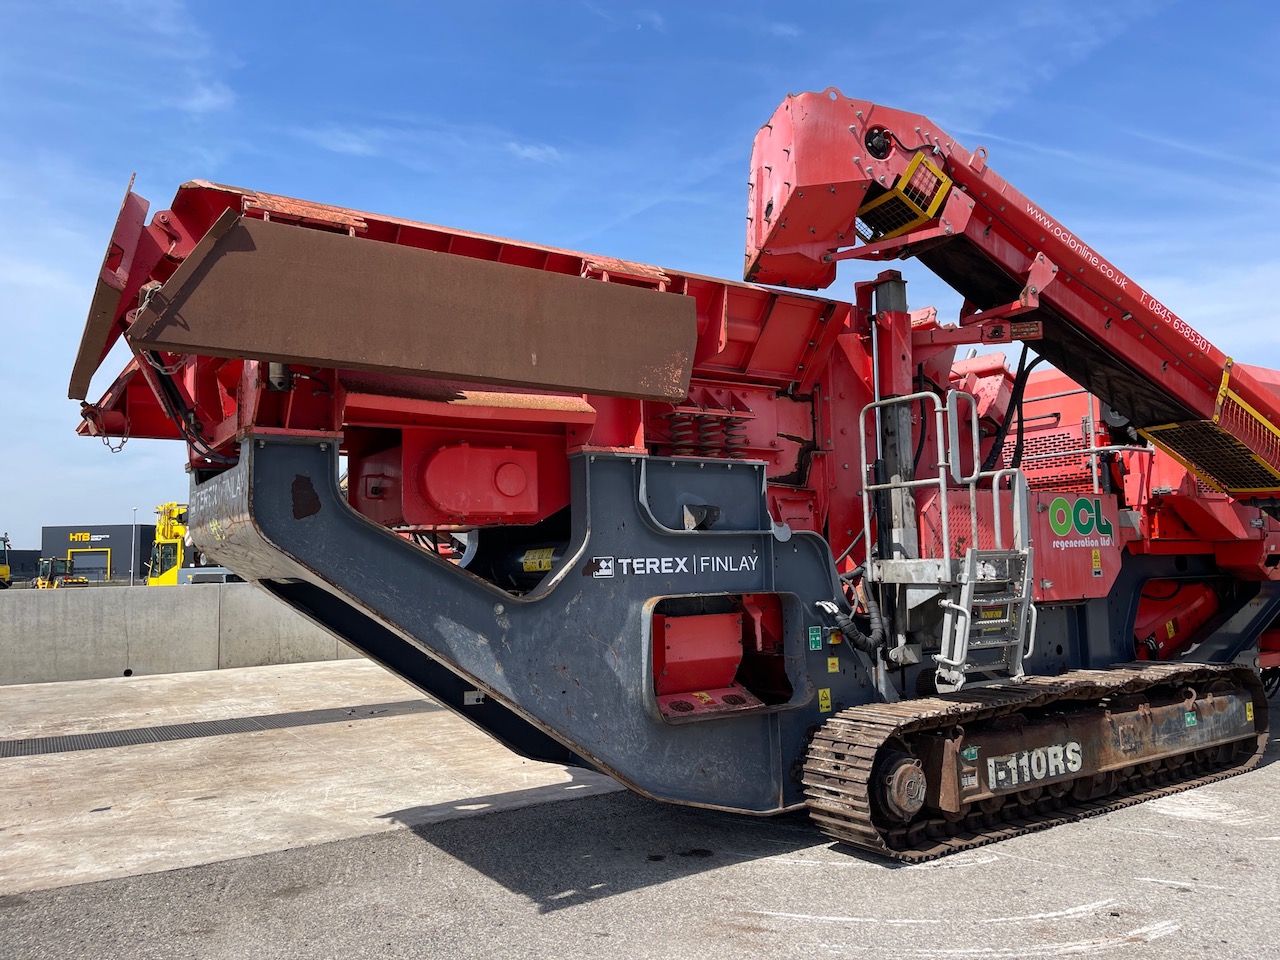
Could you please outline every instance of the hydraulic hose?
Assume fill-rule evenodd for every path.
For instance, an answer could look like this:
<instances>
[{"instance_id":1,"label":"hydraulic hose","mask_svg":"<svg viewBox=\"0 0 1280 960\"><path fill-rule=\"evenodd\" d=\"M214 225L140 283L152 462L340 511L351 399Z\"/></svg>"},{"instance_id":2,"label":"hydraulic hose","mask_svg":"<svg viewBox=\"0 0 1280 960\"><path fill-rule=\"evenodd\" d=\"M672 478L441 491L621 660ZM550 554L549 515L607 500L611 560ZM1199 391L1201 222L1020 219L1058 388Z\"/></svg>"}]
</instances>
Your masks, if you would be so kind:
<instances>
[{"instance_id":1,"label":"hydraulic hose","mask_svg":"<svg viewBox=\"0 0 1280 960\"><path fill-rule=\"evenodd\" d=\"M885 637L884 623L877 602L868 595L865 602L871 630L870 634L864 634L850 616L843 611L837 604L831 601L820 601L817 606L832 617L846 640L850 645L867 654L876 654L883 644Z\"/></svg>"},{"instance_id":2,"label":"hydraulic hose","mask_svg":"<svg viewBox=\"0 0 1280 960\"><path fill-rule=\"evenodd\" d=\"M1021 411L1023 396L1030 372L1045 358L1039 356L1028 365L1027 360L1028 350L1024 343L1011 393L1009 404L1009 413L1000 424L988 453L982 465L982 472L988 472L994 469L1000 459L1007 436L1013 412L1018 411L1019 427L1019 445L1014 455L1018 461L1021 457L1021 433L1022 424Z\"/></svg>"}]
</instances>

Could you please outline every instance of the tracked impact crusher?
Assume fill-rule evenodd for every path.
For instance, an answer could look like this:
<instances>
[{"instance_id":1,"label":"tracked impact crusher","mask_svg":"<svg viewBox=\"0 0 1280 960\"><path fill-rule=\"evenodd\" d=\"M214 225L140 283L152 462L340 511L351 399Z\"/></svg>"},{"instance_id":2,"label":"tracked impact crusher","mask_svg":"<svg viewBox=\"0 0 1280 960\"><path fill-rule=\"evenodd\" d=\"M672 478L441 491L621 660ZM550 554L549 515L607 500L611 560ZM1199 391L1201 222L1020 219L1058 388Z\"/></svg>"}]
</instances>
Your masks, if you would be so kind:
<instances>
[{"instance_id":1,"label":"tracked impact crusher","mask_svg":"<svg viewBox=\"0 0 1280 960\"><path fill-rule=\"evenodd\" d=\"M193 181L147 223L148 202L127 192L97 286L69 390L76 400L120 336L134 357L100 400L82 405L84 435L183 439L191 470L190 533L196 546L528 757L598 768L650 798L763 815L804 806L831 837L902 860L922 860L1246 771L1258 762L1266 739L1266 691L1279 665L1280 374L1235 363L1142 288L927 119L826 91L787 98L756 138L751 163L744 284ZM846 302L795 291L832 285L838 261L916 258L965 298L955 323L910 307L900 273L868 271ZM1023 342L1017 364L973 347Z\"/></svg>"}]
</instances>

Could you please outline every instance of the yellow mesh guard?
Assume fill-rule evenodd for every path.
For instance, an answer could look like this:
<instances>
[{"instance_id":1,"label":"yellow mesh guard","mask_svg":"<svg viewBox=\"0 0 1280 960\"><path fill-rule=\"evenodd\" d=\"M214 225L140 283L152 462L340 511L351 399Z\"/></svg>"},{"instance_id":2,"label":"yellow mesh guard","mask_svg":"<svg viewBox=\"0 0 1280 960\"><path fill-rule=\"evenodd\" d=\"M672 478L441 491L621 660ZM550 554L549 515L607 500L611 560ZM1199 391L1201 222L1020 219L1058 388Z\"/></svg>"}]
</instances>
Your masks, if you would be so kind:
<instances>
[{"instance_id":1,"label":"yellow mesh guard","mask_svg":"<svg viewBox=\"0 0 1280 960\"><path fill-rule=\"evenodd\" d=\"M854 225L859 237L867 243L899 236L932 219L939 210L952 182L923 152L918 152L888 192L865 204L859 209Z\"/></svg>"},{"instance_id":2,"label":"yellow mesh guard","mask_svg":"<svg viewBox=\"0 0 1280 960\"><path fill-rule=\"evenodd\" d=\"M1230 364L1229 360L1217 399L1213 421L1202 420L1162 425L1138 431L1142 436L1168 452L1200 478L1231 494L1274 494L1280 492L1280 429L1266 419L1229 388Z\"/></svg>"}]
</instances>

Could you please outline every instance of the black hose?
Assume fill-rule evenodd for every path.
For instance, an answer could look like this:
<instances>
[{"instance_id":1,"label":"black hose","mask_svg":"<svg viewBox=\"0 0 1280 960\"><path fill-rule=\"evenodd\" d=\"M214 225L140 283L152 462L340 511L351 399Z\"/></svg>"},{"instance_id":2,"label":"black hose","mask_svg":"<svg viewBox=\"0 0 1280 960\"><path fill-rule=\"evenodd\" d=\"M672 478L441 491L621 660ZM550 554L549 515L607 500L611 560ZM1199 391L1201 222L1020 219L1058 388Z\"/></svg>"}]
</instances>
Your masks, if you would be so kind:
<instances>
[{"instance_id":1,"label":"black hose","mask_svg":"<svg viewBox=\"0 0 1280 960\"><path fill-rule=\"evenodd\" d=\"M1024 343L1010 397L1009 408L1010 413L1017 412L1019 423L1019 435L1018 446L1013 453L1020 461L1021 451L1022 418L1021 413L1023 396L1028 378L1032 369L1045 359L1040 356L1027 365L1028 348ZM1000 459L1008 433L1011 417L1007 415L998 428L991 447L981 467L983 473L993 470Z\"/></svg>"},{"instance_id":2,"label":"black hose","mask_svg":"<svg viewBox=\"0 0 1280 960\"><path fill-rule=\"evenodd\" d=\"M917 479L919 465L923 455L927 434L927 420L928 408L926 402L922 397L919 403L920 416L919 437L913 460L912 480ZM923 372L923 364L918 364L917 369L917 392L923 392L925 388L925 380Z\"/></svg>"},{"instance_id":3,"label":"black hose","mask_svg":"<svg viewBox=\"0 0 1280 960\"><path fill-rule=\"evenodd\" d=\"M834 615L835 622L848 643L857 649L869 654L877 653L885 641L885 628L877 602L868 595L865 604L870 624L871 634L864 634L850 616L841 611L837 610Z\"/></svg>"},{"instance_id":4,"label":"black hose","mask_svg":"<svg viewBox=\"0 0 1280 960\"><path fill-rule=\"evenodd\" d=\"M211 448L200 434L195 421L195 413L185 402L173 381L160 362L158 353L151 351L146 353L152 366L156 368L156 379L162 389L158 397L167 415L173 421L189 445L201 456L210 462L226 465L234 465L237 461L219 454Z\"/></svg>"},{"instance_id":5,"label":"black hose","mask_svg":"<svg viewBox=\"0 0 1280 960\"><path fill-rule=\"evenodd\" d=\"M1024 434L1025 420L1023 414L1023 409L1025 397L1024 392L1019 392L1017 399L1016 411L1017 417L1017 431L1015 444L1010 461L1010 467L1015 469L1019 468L1024 451ZM1028 375L1035 366L1042 362L1044 358L1040 357L1027 366L1026 371ZM1025 380L1023 386L1025 392Z\"/></svg>"}]
</instances>

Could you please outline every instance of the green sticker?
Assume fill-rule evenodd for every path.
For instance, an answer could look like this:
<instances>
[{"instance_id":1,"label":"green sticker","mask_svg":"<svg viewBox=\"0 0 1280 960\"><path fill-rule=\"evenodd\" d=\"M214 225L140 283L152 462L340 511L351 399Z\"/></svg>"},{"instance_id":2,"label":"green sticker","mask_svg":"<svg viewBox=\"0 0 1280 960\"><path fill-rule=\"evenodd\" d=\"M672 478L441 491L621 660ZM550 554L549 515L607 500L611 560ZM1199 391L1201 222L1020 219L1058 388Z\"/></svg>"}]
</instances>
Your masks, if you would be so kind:
<instances>
[{"instance_id":1,"label":"green sticker","mask_svg":"<svg viewBox=\"0 0 1280 960\"><path fill-rule=\"evenodd\" d=\"M961 754L964 760L971 762L976 761L980 749L975 745L970 745L963 750Z\"/></svg>"},{"instance_id":2,"label":"green sticker","mask_svg":"<svg viewBox=\"0 0 1280 960\"><path fill-rule=\"evenodd\" d=\"M821 650L823 646L822 633L822 628L818 626L812 626L808 628L809 650L814 651Z\"/></svg>"},{"instance_id":3,"label":"green sticker","mask_svg":"<svg viewBox=\"0 0 1280 960\"><path fill-rule=\"evenodd\" d=\"M1185 727L1193 727L1197 725L1197 717L1196 713L1192 711L1185 712Z\"/></svg>"}]
</instances>

